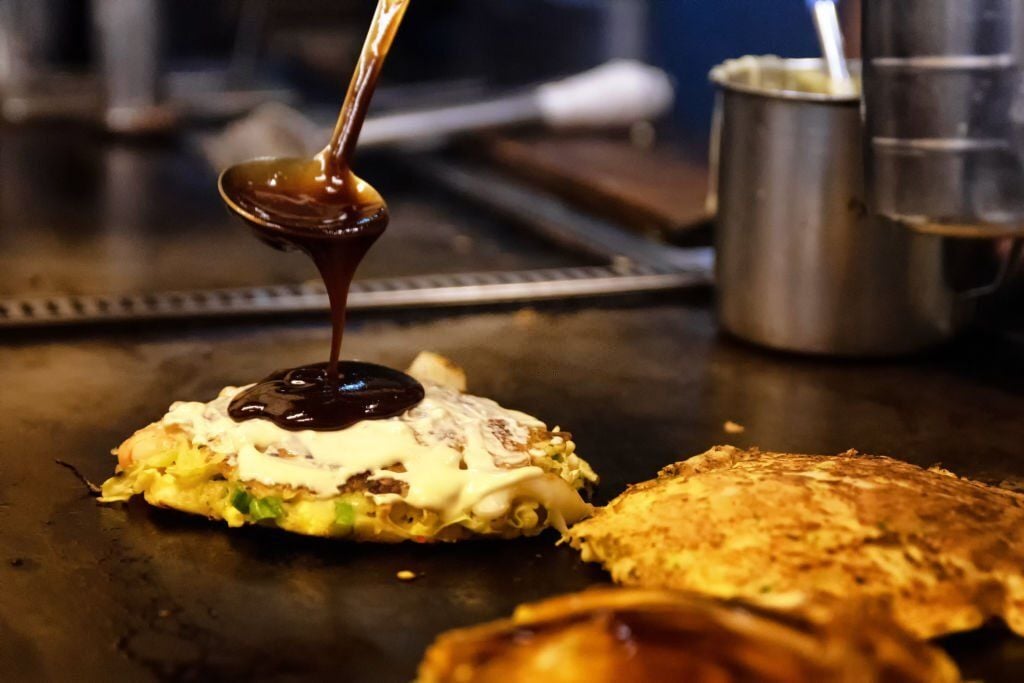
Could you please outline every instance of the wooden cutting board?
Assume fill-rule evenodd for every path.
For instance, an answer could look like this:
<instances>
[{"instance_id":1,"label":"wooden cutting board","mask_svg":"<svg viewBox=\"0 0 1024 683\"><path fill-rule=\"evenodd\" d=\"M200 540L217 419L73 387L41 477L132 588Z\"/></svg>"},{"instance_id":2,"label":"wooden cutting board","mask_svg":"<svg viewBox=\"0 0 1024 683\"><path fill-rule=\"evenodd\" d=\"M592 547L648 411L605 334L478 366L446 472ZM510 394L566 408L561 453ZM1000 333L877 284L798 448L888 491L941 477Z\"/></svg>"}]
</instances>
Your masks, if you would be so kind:
<instances>
[{"instance_id":1,"label":"wooden cutting board","mask_svg":"<svg viewBox=\"0 0 1024 683\"><path fill-rule=\"evenodd\" d=\"M569 137L520 138L498 137L487 139L484 150L491 161L525 179L541 186L584 208L613 219L636 231L666 237L704 225L711 218L705 205L709 174L705 165L692 162L671 151L642 149L624 139L573 136Z\"/></svg>"}]
</instances>

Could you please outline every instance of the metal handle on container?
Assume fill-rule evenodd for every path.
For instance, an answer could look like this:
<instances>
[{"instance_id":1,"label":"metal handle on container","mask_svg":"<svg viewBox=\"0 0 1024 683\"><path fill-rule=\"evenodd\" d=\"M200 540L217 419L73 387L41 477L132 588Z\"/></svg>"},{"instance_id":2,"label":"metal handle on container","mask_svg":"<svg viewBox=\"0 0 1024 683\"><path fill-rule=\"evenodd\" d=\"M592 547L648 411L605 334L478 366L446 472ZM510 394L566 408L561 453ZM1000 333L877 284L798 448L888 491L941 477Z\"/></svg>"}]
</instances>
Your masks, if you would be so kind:
<instances>
[{"instance_id":1,"label":"metal handle on container","mask_svg":"<svg viewBox=\"0 0 1024 683\"><path fill-rule=\"evenodd\" d=\"M1024 246L1024 240L1016 239L1011 242L1007 255L999 259L998 269L990 283L966 289L958 293L958 297L963 301L969 301L994 294L1002 289L1008 282L1015 265L1020 257Z\"/></svg>"}]
</instances>

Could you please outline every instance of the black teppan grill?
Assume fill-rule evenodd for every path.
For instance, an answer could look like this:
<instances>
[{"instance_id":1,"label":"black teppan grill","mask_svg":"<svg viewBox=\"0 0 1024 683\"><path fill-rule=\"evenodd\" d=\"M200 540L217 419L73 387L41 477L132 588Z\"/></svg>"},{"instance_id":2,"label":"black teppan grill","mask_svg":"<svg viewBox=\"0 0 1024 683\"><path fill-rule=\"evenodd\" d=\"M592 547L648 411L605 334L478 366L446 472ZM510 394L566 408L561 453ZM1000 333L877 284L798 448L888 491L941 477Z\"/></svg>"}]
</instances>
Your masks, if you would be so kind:
<instances>
[{"instance_id":1,"label":"black teppan grill","mask_svg":"<svg viewBox=\"0 0 1024 683\"><path fill-rule=\"evenodd\" d=\"M211 398L219 388L324 357L330 335L311 270L301 258L276 255L244 234L218 206L209 172L186 151L119 148L77 137L24 131L0 141L0 286L9 315L0 336L0 680L298 680L409 681L425 647L441 631L507 615L517 604L608 581L549 533L536 539L437 546L373 546L295 537L263 528L235 529L137 503L102 508L62 460L96 483L114 470L109 448L163 412L172 400ZM672 462L722 442L797 452L883 451L922 465L938 462L959 473L1011 486L1021 482L1022 355L1010 342L975 338L916 360L859 364L777 355L718 336L710 311L705 252L669 250L601 229L602 221L523 196L519 184L431 157L421 169L377 159L366 173L393 201L396 221L367 263L359 297L418 297L483 285L496 288L474 306L418 308L410 304L384 311L358 310L346 339L346 355L401 367L423 348L441 352L467 367L471 390L565 427L602 477L598 503ZM969 679L1016 681L1024 675L1022 642L994 626L943 640ZM497 294L519 286L576 287L597 282L608 288L581 298L539 297L526 308ZM586 219L594 242L583 252L570 227ZM728 419L747 427L739 436L723 432ZM200 295L211 308L201 321L194 314ZM417 572L413 583L395 578L401 569Z\"/></svg>"}]
</instances>

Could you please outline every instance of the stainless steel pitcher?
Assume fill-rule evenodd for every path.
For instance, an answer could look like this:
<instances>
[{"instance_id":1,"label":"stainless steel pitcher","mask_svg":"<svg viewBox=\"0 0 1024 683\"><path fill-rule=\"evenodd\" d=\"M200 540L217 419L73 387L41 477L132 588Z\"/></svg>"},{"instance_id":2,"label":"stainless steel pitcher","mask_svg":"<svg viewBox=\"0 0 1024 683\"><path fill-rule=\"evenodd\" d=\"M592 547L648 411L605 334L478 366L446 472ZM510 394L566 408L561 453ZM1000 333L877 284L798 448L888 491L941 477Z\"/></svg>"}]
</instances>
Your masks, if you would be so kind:
<instances>
[{"instance_id":1,"label":"stainless steel pitcher","mask_svg":"<svg viewBox=\"0 0 1024 683\"><path fill-rule=\"evenodd\" d=\"M1024 234L1024 0L863 0L864 87L868 162L868 196L873 210L923 232L971 237Z\"/></svg>"},{"instance_id":2,"label":"stainless steel pitcher","mask_svg":"<svg viewBox=\"0 0 1024 683\"><path fill-rule=\"evenodd\" d=\"M994 257L993 241L957 240L910 230L897 222L872 213L866 206L863 134L859 96L831 95L823 79L821 59L786 60L775 57L746 57L716 66L711 75L719 90L712 154L713 196L717 204L716 245L717 306L721 327L737 336L770 347L797 352L851 356L873 356L906 353L949 339L972 317L977 296L990 290L1005 265Z\"/></svg>"}]
</instances>

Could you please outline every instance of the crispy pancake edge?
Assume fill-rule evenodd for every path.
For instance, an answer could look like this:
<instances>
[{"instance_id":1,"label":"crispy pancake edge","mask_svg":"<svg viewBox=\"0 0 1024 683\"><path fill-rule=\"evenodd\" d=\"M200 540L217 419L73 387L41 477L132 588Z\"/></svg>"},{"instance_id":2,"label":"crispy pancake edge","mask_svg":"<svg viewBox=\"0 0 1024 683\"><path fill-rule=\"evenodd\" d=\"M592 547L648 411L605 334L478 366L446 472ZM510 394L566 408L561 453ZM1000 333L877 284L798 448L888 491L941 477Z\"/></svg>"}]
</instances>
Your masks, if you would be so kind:
<instances>
[{"instance_id":1,"label":"crispy pancake edge","mask_svg":"<svg viewBox=\"0 0 1024 683\"><path fill-rule=\"evenodd\" d=\"M808 597L863 598L884 605L907 630L923 638L974 628L995 616L1003 619L1015 632L1024 635L1024 495L964 479L940 468L926 469L887 457L864 455L851 451L835 456L783 454L721 446L663 469L656 478L633 486L570 531L571 542L587 560L602 563L616 582L631 586L690 590L727 598L738 597L780 606Z\"/></svg>"}]
</instances>

